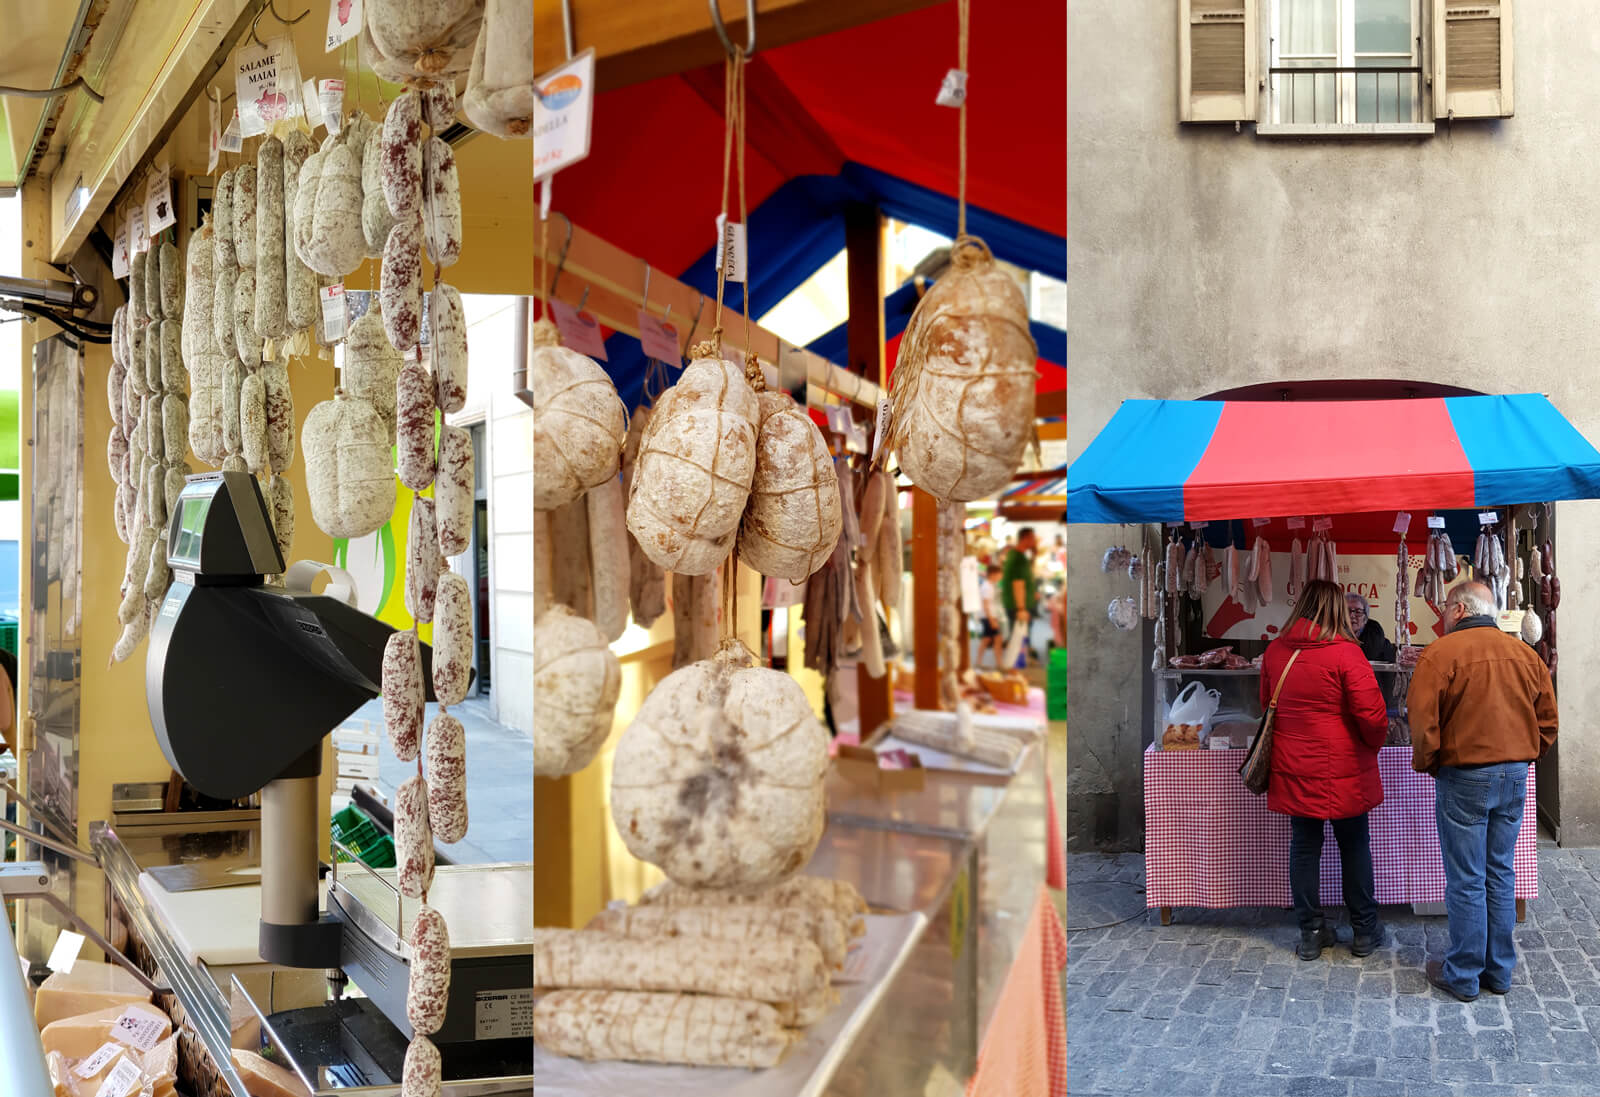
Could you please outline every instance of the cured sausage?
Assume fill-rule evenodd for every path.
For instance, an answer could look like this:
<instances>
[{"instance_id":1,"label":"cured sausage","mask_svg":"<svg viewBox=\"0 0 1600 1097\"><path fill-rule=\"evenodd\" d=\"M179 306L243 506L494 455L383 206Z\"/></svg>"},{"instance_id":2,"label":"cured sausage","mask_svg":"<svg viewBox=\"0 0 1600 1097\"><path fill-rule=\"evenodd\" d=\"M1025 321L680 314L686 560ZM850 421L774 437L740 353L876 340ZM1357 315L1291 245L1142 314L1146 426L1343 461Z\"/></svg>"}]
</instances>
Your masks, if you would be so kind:
<instances>
[{"instance_id":1,"label":"cured sausage","mask_svg":"<svg viewBox=\"0 0 1600 1097\"><path fill-rule=\"evenodd\" d=\"M159 378L162 390L168 393L186 393L188 380L185 368L181 345L183 319L168 319L161 322L159 341Z\"/></svg>"},{"instance_id":2,"label":"cured sausage","mask_svg":"<svg viewBox=\"0 0 1600 1097\"><path fill-rule=\"evenodd\" d=\"M167 561L167 546L165 538L157 537L152 543L142 589L147 601L159 601L164 599L171 582L171 574Z\"/></svg>"},{"instance_id":3,"label":"cured sausage","mask_svg":"<svg viewBox=\"0 0 1600 1097\"><path fill-rule=\"evenodd\" d=\"M300 256L313 271L331 277L342 277L356 269L365 257L365 242L362 234L361 213L362 198L359 154L342 145L336 145L328 151L312 183L306 172L302 174L301 187L313 186L315 192L310 237Z\"/></svg>"},{"instance_id":4,"label":"cured sausage","mask_svg":"<svg viewBox=\"0 0 1600 1097\"><path fill-rule=\"evenodd\" d=\"M427 783L421 775L414 775L402 783L397 791L393 815L395 827L395 849L397 864L397 886L402 895L411 898L421 898L432 882L435 864L433 842L427 808Z\"/></svg>"},{"instance_id":5,"label":"cured sausage","mask_svg":"<svg viewBox=\"0 0 1600 1097\"><path fill-rule=\"evenodd\" d=\"M620 478L615 477L588 491L585 496L592 572L593 621L608 643L620 638L626 629L629 618L630 565L627 554L620 551L627 538L625 506Z\"/></svg>"},{"instance_id":6,"label":"cured sausage","mask_svg":"<svg viewBox=\"0 0 1600 1097\"><path fill-rule=\"evenodd\" d=\"M284 145L278 138L268 136L257 150L255 232L256 286L254 328L256 334L265 339L280 339L288 330L284 171Z\"/></svg>"},{"instance_id":7,"label":"cured sausage","mask_svg":"<svg viewBox=\"0 0 1600 1097\"><path fill-rule=\"evenodd\" d=\"M153 460L159 461L165 455L164 419L162 403L164 398L159 394L153 394L144 401L141 419L145 429L143 447L145 452Z\"/></svg>"},{"instance_id":8,"label":"cured sausage","mask_svg":"<svg viewBox=\"0 0 1600 1097\"><path fill-rule=\"evenodd\" d=\"M127 375L135 393L140 396L148 396L151 390L146 365L146 352L147 332L151 329L146 325L140 324L130 329L129 338L130 361L127 370Z\"/></svg>"},{"instance_id":9,"label":"cured sausage","mask_svg":"<svg viewBox=\"0 0 1600 1097\"><path fill-rule=\"evenodd\" d=\"M224 455L237 455L242 453L243 444L241 428L240 407L241 389L244 369L237 359L230 356L223 366L220 390L221 422L224 450Z\"/></svg>"},{"instance_id":10,"label":"cured sausage","mask_svg":"<svg viewBox=\"0 0 1600 1097\"><path fill-rule=\"evenodd\" d=\"M476 42L462 104L463 112L474 127L501 137L527 137L531 131L534 91L533 52L533 14L531 6L520 0L487 0L481 31Z\"/></svg>"},{"instance_id":11,"label":"cured sausage","mask_svg":"<svg viewBox=\"0 0 1600 1097\"><path fill-rule=\"evenodd\" d=\"M148 320L155 321L163 318L159 246L148 253L144 279L145 312Z\"/></svg>"},{"instance_id":12,"label":"cured sausage","mask_svg":"<svg viewBox=\"0 0 1600 1097\"><path fill-rule=\"evenodd\" d=\"M375 125L369 131L362 153L362 187L363 191L362 228L369 257L380 257L395 220L383 192L381 179L383 159L383 127Z\"/></svg>"},{"instance_id":13,"label":"cured sausage","mask_svg":"<svg viewBox=\"0 0 1600 1097\"><path fill-rule=\"evenodd\" d=\"M456 111L456 97L453 82L440 82L422 92L422 111L424 120L435 133L440 133L454 123Z\"/></svg>"},{"instance_id":14,"label":"cured sausage","mask_svg":"<svg viewBox=\"0 0 1600 1097\"><path fill-rule=\"evenodd\" d=\"M119 482L118 489L113 495L115 528L119 539L125 544L129 543L131 539L128 529L128 521L124 495Z\"/></svg>"},{"instance_id":15,"label":"cured sausage","mask_svg":"<svg viewBox=\"0 0 1600 1097\"><path fill-rule=\"evenodd\" d=\"M412 361L403 366L396 383L396 441L399 480L413 491L423 491L434 481L436 471L434 445L434 384L427 370L420 362Z\"/></svg>"},{"instance_id":16,"label":"cured sausage","mask_svg":"<svg viewBox=\"0 0 1600 1097\"><path fill-rule=\"evenodd\" d=\"M165 475L165 501L169 515L174 512L178 497L186 483L187 477L192 474L192 470L186 462L180 462L167 468Z\"/></svg>"},{"instance_id":17,"label":"cured sausage","mask_svg":"<svg viewBox=\"0 0 1600 1097\"><path fill-rule=\"evenodd\" d=\"M165 464L173 466L183 463L188 451L189 417L188 402L182 394L170 392L162 398L163 435Z\"/></svg>"},{"instance_id":18,"label":"cured sausage","mask_svg":"<svg viewBox=\"0 0 1600 1097\"><path fill-rule=\"evenodd\" d=\"M554 550L553 557L551 599L568 607L578 616L591 618L593 611L593 565L590 558L591 544L588 529L587 501L581 497L572 503L550 512L550 535Z\"/></svg>"},{"instance_id":19,"label":"cured sausage","mask_svg":"<svg viewBox=\"0 0 1600 1097\"><path fill-rule=\"evenodd\" d=\"M437 283L431 295L430 307L432 360L436 390L435 397L437 408L446 413L455 413L464 406L467 392L468 372L467 332L463 305L458 291L448 284Z\"/></svg>"},{"instance_id":20,"label":"cured sausage","mask_svg":"<svg viewBox=\"0 0 1600 1097\"><path fill-rule=\"evenodd\" d=\"M212 348L211 331L214 285L214 232L208 215L197 232L192 233L188 248L184 286L185 299L182 311L180 350L183 361L189 364Z\"/></svg>"},{"instance_id":21,"label":"cured sausage","mask_svg":"<svg viewBox=\"0 0 1600 1097\"><path fill-rule=\"evenodd\" d=\"M367 400L383 420L392 440L395 433L397 418L397 379L405 361L404 357L390 345L384 330L380 301L374 296L367 311L351 325L345 344L341 384L346 394ZM432 418L430 407L429 418L430 431Z\"/></svg>"},{"instance_id":22,"label":"cured sausage","mask_svg":"<svg viewBox=\"0 0 1600 1097\"><path fill-rule=\"evenodd\" d=\"M406 1009L408 1021L417 1034L427 1036L438 1031L443 1022L448 1003L451 968L450 948L447 928L443 919L434 908L423 905L418 911L411 930L412 957L410 967Z\"/></svg>"},{"instance_id":23,"label":"cured sausage","mask_svg":"<svg viewBox=\"0 0 1600 1097\"><path fill-rule=\"evenodd\" d=\"M470 678L472 659L472 630L470 594L466 580L458 574L446 571L440 575L436 594L434 640L432 669L435 695L441 705L456 705L465 698Z\"/></svg>"},{"instance_id":24,"label":"cured sausage","mask_svg":"<svg viewBox=\"0 0 1600 1097\"><path fill-rule=\"evenodd\" d=\"M280 474L274 473L269 482L265 492L276 543L287 568L290 558L295 522L293 486L288 479Z\"/></svg>"},{"instance_id":25,"label":"cured sausage","mask_svg":"<svg viewBox=\"0 0 1600 1097\"><path fill-rule=\"evenodd\" d=\"M399 96L390 106L383 125L382 154L380 181L387 205L398 223L420 218L422 197L422 154L420 101L417 91L409 90Z\"/></svg>"},{"instance_id":26,"label":"cured sausage","mask_svg":"<svg viewBox=\"0 0 1600 1097\"><path fill-rule=\"evenodd\" d=\"M414 501L409 520L405 597L406 609L417 622L425 623L432 622L441 560L438 546L434 500L418 496Z\"/></svg>"},{"instance_id":27,"label":"cured sausage","mask_svg":"<svg viewBox=\"0 0 1600 1097\"><path fill-rule=\"evenodd\" d=\"M239 266L235 241L235 227L233 207L233 189L235 170L231 169L219 177L214 190L212 208L213 227L214 269L219 276L224 269L236 270Z\"/></svg>"},{"instance_id":28,"label":"cured sausage","mask_svg":"<svg viewBox=\"0 0 1600 1097\"><path fill-rule=\"evenodd\" d=\"M309 259L315 223L315 208L322 168L326 155L326 151L318 149L310 153L302 163L292 204L289 208L290 238L295 254L310 270L314 270Z\"/></svg>"},{"instance_id":29,"label":"cured sausage","mask_svg":"<svg viewBox=\"0 0 1600 1097\"><path fill-rule=\"evenodd\" d=\"M241 384L240 397L240 413L242 448L242 455L250 472L259 476L270 471L270 462L265 402L265 387L261 371L248 375Z\"/></svg>"},{"instance_id":30,"label":"cured sausage","mask_svg":"<svg viewBox=\"0 0 1600 1097\"><path fill-rule=\"evenodd\" d=\"M123 410L123 392L127 376L127 369L114 359L107 376L107 393L108 407L114 426L122 432Z\"/></svg>"},{"instance_id":31,"label":"cured sausage","mask_svg":"<svg viewBox=\"0 0 1600 1097\"><path fill-rule=\"evenodd\" d=\"M144 480L144 491L146 499L146 516L152 530L159 531L165 527L167 519L165 484L165 467L159 463L153 461L147 465Z\"/></svg>"},{"instance_id":32,"label":"cured sausage","mask_svg":"<svg viewBox=\"0 0 1600 1097\"><path fill-rule=\"evenodd\" d=\"M301 171L314 150L310 137L297 129L284 138L283 183L287 330L291 334L310 328L318 319L317 281L314 273L300 258L294 243L295 224L294 219Z\"/></svg>"},{"instance_id":33,"label":"cured sausage","mask_svg":"<svg viewBox=\"0 0 1600 1097\"><path fill-rule=\"evenodd\" d=\"M217 265L214 269L214 282L212 316L212 334L218 351L230 356L236 355L236 340L233 321L239 271L236 265L232 266Z\"/></svg>"},{"instance_id":34,"label":"cured sausage","mask_svg":"<svg viewBox=\"0 0 1600 1097\"><path fill-rule=\"evenodd\" d=\"M408 1045L403 1066L401 1097L438 1097L441 1091L441 1057L437 1047L425 1036L415 1036Z\"/></svg>"},{"instance_id":35,"label":"cured sausage","mask_svg":"<svg viewBox=\"0 0 1600 1097\"><path fill-rule=\"evenodd\" d=\"M145 328L143 343L143 360L141 364L145 374L146 385L151 394L160 394L164 388L162 368L163 336L164 321L152 320Z\"/></svg>"},{"instance_id":36,"label":"cured sausage","mask_svg":"<svg viewBox=\"0 0 1600 1097\"><path fill-rule=\"evenodd\" d=\"M434 486L439 536L439 550L442 556L453 557L465 552L470 544L475 496L474 460L470 435L461 428L443 425L440 434L437 471ZM615 549L624 544L620 538L613 545L613 553L625 565L625 559ZM621 590L625 597L626 582Z\"/></svg>"},{"instance_id":37,"label":"cured sausage","mask_svg":"<svg viewBox=\"0 0 1600 1097\"><path fill-rule=\"evenodd\" d=\"M336 394L335 400L320 402L306 417L301 444L306 455L306 482L313 520L319 528L333 537L354 538L373 532L390 520L397 496L390 447L382 421L366 402Z\"/></svg>"},{"instance_id":38,"label":"cured sausage","mask_svg":"<svg viewBox=\"0 0 1600 1097\"><path fill-rule=\"evenodd\" d=\"M401 352L408 352L417 345L420 335L423 292L421 260L421 215L414 212L410 216L401 218L391 231L383 251L380 295L385 331L392 345Z\"/></svg>"},{"instance_id":39,"label":"cured sausage","mask_svg":"<svg viewBox=\"0 0 1600 1097\"><path fill-rule=\"evenodd\" d=\"M119 485L125 474L125 468L129 451L128 441L119 426L114 426L108 434L107 461L113 478Z\"/></svg>"},{"instance_id":40,"label":"cured sausage","mask_svg":"<svg viewBox=\"0 0 1600 1097\"><path fill-rule=\"evenodd\" d=\"M256 293L256 276L253 270L241 269L235 284L234 307L234 345L239 359L247 370L252 373L258 369L262 361L264 343L254 330L254 317Z\"/></svg>"},{"instance_id":41,"label":"cured sausage","mask_svg":"<svg viewBox=\"0 0 1600 1097\"><path fill-rule=\"evenodd\" d=\"M420 647L416 634L409 630L397 630L387 639L382 664L382 693L385 724L390 744L400 762L414 761L419 752L425 712L425 692L420 659Z\"/></svg>"},{"instance_id":42,"label":"cured sausage","mask_svg":"<svg viewBox=\"0 0 1600 1097\"><path fill-rule=\"evenodd\" d=\"M185 304L183 296L183 260L174 244L165 240L159 248L159 293L163 318L181 320L185 314Z\"/></svg>"},{"instance_id":43,"label":"cured sausage","mask_svg":"<svg viewBox=\"0 0 1600 1097\"><path fill-rule=\"evenodd\" d=\"M245 270L254 270L257 264L256 250L257 196L257 169L255 164L247 162L235 169L233 193L234 242L239 267Z\"/></svg>"},{"instance_id":44,"label":"cured sausage","mask_svg":"<svg viewBox=\"0 0 1600 1097\"><path fill-rule=\"evenodd\" d=\"M423 203L425 242L432 261L441 268L453 265L460 257L462 232L462 214L459 177L453 151L441 137L433 136L423 145Z\"/></svg>"},{"instance_id":45,"label":"cured sausage","mask_svg":"<svg viewBox=\"0 0 1600 1097\"><path fill-rule=\"evenodd\" d=\"M284 472L292 465L294 454L294 406L287 366L279 361L267 365L256 374L263 379L264 410L269 461L274 472Z\"/></svg>"},{"instance_id":46,"label":"cured sausage","mask_svg":"<svg viewBox=\"0 0 1600 1097\"><path fill-rule=\"evenodd\" d=\"M430 826L437 840L453 845L465 837L468 829L468 808L466 796L465 749L464 729L460 721L447 713L440 712L428 726L425 742L427 754L426 767L429 792L428 802Z\"/></svg>"}]
</instances>

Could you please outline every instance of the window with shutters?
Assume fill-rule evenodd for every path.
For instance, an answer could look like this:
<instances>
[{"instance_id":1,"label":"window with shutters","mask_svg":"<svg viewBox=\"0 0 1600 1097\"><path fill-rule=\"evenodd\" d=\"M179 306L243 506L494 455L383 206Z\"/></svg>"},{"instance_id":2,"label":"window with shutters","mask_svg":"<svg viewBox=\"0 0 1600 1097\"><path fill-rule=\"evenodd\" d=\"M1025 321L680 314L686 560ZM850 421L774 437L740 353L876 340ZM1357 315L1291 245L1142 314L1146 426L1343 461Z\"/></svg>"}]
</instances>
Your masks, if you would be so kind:
<instances>
[{"instance_id":1,"label":"window with shutters","mask_svg":"<svg viewBox=\"0 0 1600 1097\"><path fill-rule=\"evenodd\" d=\"M1422 121L1424 84L1421 63L1421 0L1271 0L1270 63L1268 73L1271 118L1275 124L1292 126L1409 125Z\"/></svg>"}]
</instances>

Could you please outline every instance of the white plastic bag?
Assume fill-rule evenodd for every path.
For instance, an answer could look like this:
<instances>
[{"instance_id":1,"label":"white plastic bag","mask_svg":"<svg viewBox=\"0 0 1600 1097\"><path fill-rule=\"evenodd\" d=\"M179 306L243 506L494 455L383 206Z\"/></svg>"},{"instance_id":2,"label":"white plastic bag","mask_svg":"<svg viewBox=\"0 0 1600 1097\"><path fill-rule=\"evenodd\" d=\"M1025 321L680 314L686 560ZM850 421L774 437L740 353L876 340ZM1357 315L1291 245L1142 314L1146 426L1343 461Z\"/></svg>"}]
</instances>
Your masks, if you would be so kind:
<instances>
[{"instance_id":1,"label":"white plastic bag","mask_svg":"<svg viewBox=\"0 0 1600 1097\"><path fill-rule=\"evenodd\" d=\"M1221 704L1221 693L1216 690L1205 690L1200 682L1192 681L1176 698L1170 708L1166 720L1167 724L1192 725L1208 725Z\"/></svg>"}]
</instances>

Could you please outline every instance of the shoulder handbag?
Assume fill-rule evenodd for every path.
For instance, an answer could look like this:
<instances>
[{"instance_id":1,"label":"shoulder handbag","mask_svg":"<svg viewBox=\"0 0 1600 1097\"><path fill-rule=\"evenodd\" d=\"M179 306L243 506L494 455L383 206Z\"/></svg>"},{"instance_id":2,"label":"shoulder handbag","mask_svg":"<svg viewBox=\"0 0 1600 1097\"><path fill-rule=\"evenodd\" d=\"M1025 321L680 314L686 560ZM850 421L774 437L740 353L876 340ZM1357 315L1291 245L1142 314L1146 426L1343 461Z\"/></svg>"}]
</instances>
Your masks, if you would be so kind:
<instances>
[{"instance_id":1,"label":"shoulder handbag","mask_svg":"<svg viewBox=\"0 0 1600 1097\"><path fill-rule=\"evenodd\" d=\"M1277 704L1286 678L1300 652L1296 650L1290 657L1273 692L1268 708L1261 718L1255 738L1242 765L1238 771L1247 789L1257 796L1267 791L1271 775L1270 768L1273 732Z\"/></svg>"}]
</instances>

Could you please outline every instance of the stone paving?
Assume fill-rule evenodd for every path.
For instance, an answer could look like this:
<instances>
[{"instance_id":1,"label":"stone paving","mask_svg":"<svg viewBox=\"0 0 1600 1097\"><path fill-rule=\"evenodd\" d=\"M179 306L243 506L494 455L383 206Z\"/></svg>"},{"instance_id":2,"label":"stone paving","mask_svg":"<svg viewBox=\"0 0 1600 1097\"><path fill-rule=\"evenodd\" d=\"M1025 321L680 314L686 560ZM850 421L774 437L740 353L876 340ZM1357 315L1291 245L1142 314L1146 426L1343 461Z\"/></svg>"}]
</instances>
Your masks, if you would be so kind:
<instances>
[{"instance_id":1,"label":"stone paving","mask_svg":"<svg viewBox=\"0 0 1600 1097\"><path fill-rule=\"evenodd\" d=\"M1540 846L1540 892L1517 931L1519 965L1508 996L1485 995L1466 1006L1427 985L1424 962L1442 957L1448 943L1444 917L1418 917L1407 907L1383 908L1390 944L1362 961L1349 953L1350 930L1339 907L1339 945L1314 962L1301 962L1291 949L1298 936L1291 912L1273 909L1174 910L1174 925L1162 927L1155 911L1143 911L1143 857L1073 854L1069 860L1068 1092L1074 1094L1350 1097L1441 1094L1468 1097L1520 1094L1554 1097L1600 1094L1600 851ZM1131 915L1131 920L1108 928L1093 928Z\"/></svg>"}]
</instances>

